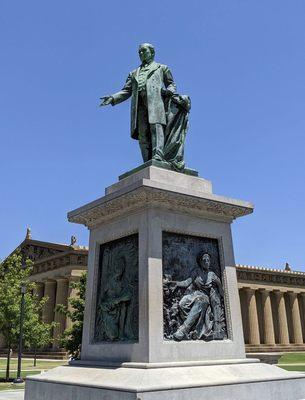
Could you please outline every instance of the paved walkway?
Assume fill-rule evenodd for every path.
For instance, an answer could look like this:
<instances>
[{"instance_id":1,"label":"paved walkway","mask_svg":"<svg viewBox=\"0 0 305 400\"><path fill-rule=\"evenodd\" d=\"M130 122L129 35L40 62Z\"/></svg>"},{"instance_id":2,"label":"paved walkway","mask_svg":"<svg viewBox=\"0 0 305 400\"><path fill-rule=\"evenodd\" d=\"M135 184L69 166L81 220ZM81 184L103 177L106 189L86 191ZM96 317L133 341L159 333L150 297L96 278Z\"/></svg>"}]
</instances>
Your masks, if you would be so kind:
<instances>
[{"instance_id":1,"label":"paved walkway","mask_svg":"<svg viewBox=\"0 0 305 400\"><path fill-rule=\"evenodd\" d=\"M295 366L293 367L301 366L305 366L305 363L282 363L275 365L280 367L283 366Z\"/></svg>"},{"instance_id":2,"label":"paved walkway","mask_svg":"<svg viewBox=\"0 0 305 400\"><path fill-rule=\"evenodd\" d=\"M8 390L0 391L0 400L23 400L24 398L24 390L20 390Z\"/></svg>"}]
</instances>

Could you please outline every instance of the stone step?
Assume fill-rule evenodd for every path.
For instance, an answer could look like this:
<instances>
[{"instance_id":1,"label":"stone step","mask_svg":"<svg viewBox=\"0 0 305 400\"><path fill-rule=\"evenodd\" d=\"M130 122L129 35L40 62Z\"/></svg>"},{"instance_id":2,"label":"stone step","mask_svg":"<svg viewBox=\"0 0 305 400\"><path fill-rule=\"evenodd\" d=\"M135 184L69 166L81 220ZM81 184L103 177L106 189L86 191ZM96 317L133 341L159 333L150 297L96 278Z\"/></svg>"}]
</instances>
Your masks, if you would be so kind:
<instances>
[{"instance_id":1,"label":"stone step","mask_svg":"<svg viewBox=\"0 0 305 400\"><path fill-rule=\"evenodd\" d=\"M253 353L274 352L305 352L305 344L303 345L297 345L293 344L291 345L277 345L273 346L263 345L255 346L249 345L245 345L246 353Z\"/></svg>"}]
</instances>

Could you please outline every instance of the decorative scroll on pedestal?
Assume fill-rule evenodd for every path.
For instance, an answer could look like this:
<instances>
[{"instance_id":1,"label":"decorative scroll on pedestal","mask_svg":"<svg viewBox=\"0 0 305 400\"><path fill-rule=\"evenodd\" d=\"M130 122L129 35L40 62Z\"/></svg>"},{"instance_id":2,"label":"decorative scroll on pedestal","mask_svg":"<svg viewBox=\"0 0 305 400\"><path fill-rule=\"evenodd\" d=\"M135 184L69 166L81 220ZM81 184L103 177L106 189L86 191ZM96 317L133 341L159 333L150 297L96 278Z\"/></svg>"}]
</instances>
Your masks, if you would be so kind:
<instances>
[{"instance_id":1,"label":"decorative scroll on pedestal","mask_svg":"<svg viewBox=\"0 0 305 400\"><path fill-rule=\"evenodd\" d=\"M101 245L100 250L98 282L94 339L95 342L110 341L138 341L138 235L136 234Z\"/></svg>"},{"instance_id":2,"label":"decorative scroll on pedestal","mask_svg":"<svg viewBox=\"0 0 305 400\"><path fill-rule=\"evenodd\" d=\"M221 270L218 245L218 241L213 239L163 232L163 296L164 338L168 340L201 340L205 341L216 340L222 340L227 338L227 330L225 314L223 287L221 279Z\"/></svg>"}]
</instances>

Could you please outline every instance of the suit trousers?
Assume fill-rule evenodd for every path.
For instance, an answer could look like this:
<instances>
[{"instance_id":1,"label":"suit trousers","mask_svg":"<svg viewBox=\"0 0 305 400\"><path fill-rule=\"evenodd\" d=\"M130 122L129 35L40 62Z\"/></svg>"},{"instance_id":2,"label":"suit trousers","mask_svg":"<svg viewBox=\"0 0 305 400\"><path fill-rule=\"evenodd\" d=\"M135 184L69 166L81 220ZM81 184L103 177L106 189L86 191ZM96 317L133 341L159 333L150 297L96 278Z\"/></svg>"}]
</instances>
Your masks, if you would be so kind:
<instances>
[{"instance_id":1,"label":"suit trousers","mask_svg":"<svg viewBox=\"0 0 305 400\"><path fill-rule=\"evenodd\" d=\"M149 124L148 112L147 103L147 95L145 90L138 93L137 125L138 135L138 139L144 163L145 162L151 159L155 159L161 161L163 160L164 138L164 126L161 124Z\"/></svg>"}]
</instances>

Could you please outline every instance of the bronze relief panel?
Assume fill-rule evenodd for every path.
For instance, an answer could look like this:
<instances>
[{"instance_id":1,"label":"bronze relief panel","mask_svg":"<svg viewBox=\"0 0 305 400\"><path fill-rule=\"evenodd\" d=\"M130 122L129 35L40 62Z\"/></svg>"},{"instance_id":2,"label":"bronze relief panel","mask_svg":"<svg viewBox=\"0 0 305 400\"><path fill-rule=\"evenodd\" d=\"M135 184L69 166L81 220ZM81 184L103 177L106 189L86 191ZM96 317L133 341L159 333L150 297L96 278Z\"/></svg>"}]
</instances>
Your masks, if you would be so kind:
<instances>
[{"instance_id":1,"label":"bronze relief panel","mask_svg":"<svg viewBox=\"0 0 305 400\"><path fill-rule=\"evenodd\" d=\"M103 244L100 246L96 309L94 337L94 342L98 342L127 341L134 342L138 341L138 310L139 306L138 301L138 234L134 234L126 237Z\"/></svg>"},{"instance_id":2,"label":"bronze relief panel","mask_svg":"<svg viewBox=\"0 0 305 400\"><path fill-rule=\"evenodd\" d=\"M180 341L185 340L200 340L207 341L228 339L225 313L223 283L218 243L218 239L207 238L167 232L163 232L162 240L163 266L163 305L164 339Z\"/></svg>"}]
</instances>

